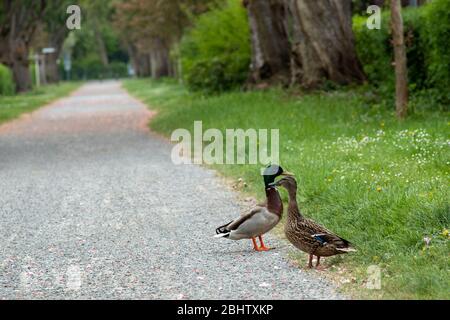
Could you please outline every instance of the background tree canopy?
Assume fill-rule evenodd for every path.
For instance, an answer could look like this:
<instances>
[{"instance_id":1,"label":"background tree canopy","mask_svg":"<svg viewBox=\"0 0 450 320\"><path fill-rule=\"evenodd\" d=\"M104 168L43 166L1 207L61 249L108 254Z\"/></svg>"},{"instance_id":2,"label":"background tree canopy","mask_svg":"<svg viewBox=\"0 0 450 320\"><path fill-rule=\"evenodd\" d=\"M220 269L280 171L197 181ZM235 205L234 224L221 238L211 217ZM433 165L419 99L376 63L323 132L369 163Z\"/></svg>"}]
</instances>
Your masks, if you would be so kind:
<instances>
[{"instance_id":1,"label":"background tree canopy","mask_svg":"<svg viewBox=\"0 0 450 320\"><path fill-rule=\"evenodd\" d=\"M82 11L82 29L70 31L64 26L67 18L66 8L71 2L67 0L43 1L2 1L0 8L0 61L4 66L0 69L2 93L11 93L11 86L17 91L29 91L35 80L35 54L41 54L40 83L53 83L63 79L98 79L128 77L132 71L138 77L175 77L185 82L191 90L214 93L237 89L265 88L271 86L296 87L300 89L332 89L338 86L368 83L371 91L381 104L392 105L394 97L394 58L391 38L388 2L380 0L362 0L346 1L324 0L317 2L302 0L173 0L169 1L155 0L81 0L77 3ZM411 109L422 107L424 99L430 99L430 107L443 108L449 101L450 58L449 53L449 2L444 0L422 1L405 1L403 15ZM369 30L365 25L367 14L365 10L371 3L383 7L381 30ZM63 61L70 56L72 61L71 73L65 73ZM42 48L55 48L53 53L42 54ZM412 3L419 6L407 7Z\"/></svg>"}]
</instances>

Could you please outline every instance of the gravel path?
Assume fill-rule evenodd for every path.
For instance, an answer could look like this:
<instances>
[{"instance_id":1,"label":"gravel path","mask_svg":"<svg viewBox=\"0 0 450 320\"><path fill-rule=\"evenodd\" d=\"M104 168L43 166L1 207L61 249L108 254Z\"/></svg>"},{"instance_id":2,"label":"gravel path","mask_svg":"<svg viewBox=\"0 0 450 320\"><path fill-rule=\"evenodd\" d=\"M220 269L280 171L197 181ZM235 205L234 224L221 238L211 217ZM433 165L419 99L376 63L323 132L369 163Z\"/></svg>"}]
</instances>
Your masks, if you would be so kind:
<instances>
[{"instance_id":1,"label":"gravel path","mask_svg":"<svg viewBox=\"0 0 450 320\"><path fill-rule=\"evenodd\" d=\"M0 299L279 299L341 299L332 286L313 272L298 269L285 258L292 247L268 234L266 243L279 248L268 252L258 253L252 252L250 241L230 241L212 238L216 226L236 216L240 209L235 194L227 189L211 170L196 166L174 166L170 159L171 146L164 140L146 130L146 124L151 114L143 105L128 95L117 82L88 83L72 95L0 128Z\"/></svg>"}]
</instances>

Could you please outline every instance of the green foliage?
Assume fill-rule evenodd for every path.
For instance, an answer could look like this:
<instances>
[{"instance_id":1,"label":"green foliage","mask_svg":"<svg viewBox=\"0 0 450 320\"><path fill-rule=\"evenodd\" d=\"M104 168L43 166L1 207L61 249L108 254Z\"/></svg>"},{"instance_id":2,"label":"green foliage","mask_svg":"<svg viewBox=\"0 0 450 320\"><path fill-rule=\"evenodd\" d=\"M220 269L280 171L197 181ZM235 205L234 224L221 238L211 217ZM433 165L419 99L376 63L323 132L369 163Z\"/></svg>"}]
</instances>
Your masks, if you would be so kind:
<instances>
[{"instance_id":1,"label":"green foliage","mask_svg":"<svg viewBox=\"0 0 450 320\"><path fill-rule=\"evenodd\" d=\"M218 92L240 87L246 79L250 61L250 41L249 30L246 13L239 0L228 0L223 6L215 8L195 19L194 26L184 38L181 44L181 55L184 78L190 89L211 92Z\"/></svg>"},{"instance_id":2,"label":"green foliage","mask_svg":"<svg viewBox=\"0 0 450 320\"><path fill-rule=\"evenodd\" d=\"M114 62L128 62L128 55L126 51L122 47L120 44L119 35L113 31L115 30L109 26L102 29L102 35L104 40L107 53L109 61Z\"/></svg>"},{"instance_id":3,"label":"green foliage","mask_svg":"<svg viewBox=\"0 0 450 320\"><path fill-rule=\"evenodd\" d=\"M427 35L425 45L429 50L426 58L428 59L428 85L439 89L443 99L448 102L450 102L450 20L450 1L444 0L434 0L424 8L425 31Z\"/></svg>"},{"instance_id":4,"label":"green foliage","mask_svg":"<svg viewBox=\"0 0 450 320\"><path fill-rule=\"evenodd\" d=\"M85 1L86 13L87 27L71 33L72 39L69 40L74 42L69 50L72 52L72 62L71 79L77 80L86 79L96 79L117 78L128 77L128 71L127 66L128 58L128 54L120 44L119 35L117 31L109 25L108 18L111 13L111 1L103 1L97 0L95 1ZM109 63L108 66L104 66L100 58L101 51L98 39L101 39L106 51ZM60 68L62 74L65 74L62 62ZM98 30L97 38L95 31Z\"/></svg>"},{"instance_id":5,"label":"green foliage","mask_svg":"<svg viewBox=\"0 0 450 320\"><path fill-rule=\"evenodd\" d=\"M75 60L72 65L71 76L71 80L98 79L119 78L123 78L128 76L128 71L127 64L123 62L119 61L112 61L108 66L104 66L101 61L99 57L96 53L92 53L80 59Z\"/></svg>"},{"instance_id":6,"label":"green foliage","mask_svg":"<svg viewBox=\"0 0 450 320\"><path fill-rule=\"evenodd\" d=\"M381 20L382 22L380 30L375 29L371 30L366 27L367 16L354 16L353 21L353 29L356 40L356 47L359 59L361 60L365 72L370 82L377 85L386 81L393 81L393 74L391 66L392 58L392 48L390 44L388 24L387 22L389 18L387 14L384 13Z\"/></svg>"},{"instance_id":7,"label":"green foliage","mask_svg":"<svg viewBox=\"0 0 450 320\"><path fill-rule=\"evenodd\" d=\"M119 61L114 61L109 64L108 69L110 73L111 77L115 78L119 78L128 77L128 67L126 63Z\"/></svg>"},{"instance_id":8,"label":"green foliage","mask_svg":"<svg viewBox=\"0 0 450 320\"><path fill-rule=\"evenodd\" d=\"M9 68L1 64L0 65L0 95L10 95L14 94L15 89L15 85L14 83L12 74Z\"/></svg>"},{"instance_id":9,"label":"green foliage","mask_svg":"<svg viewBox=\"0 0 450 320\"><path fill-rule=\"evenodd\" d=\"M423 96L431 96L429 107L445 106L450 103L449 83L450 75L450 2L443 0L436 0L424 6L417 8L405 8L402 13L404 22L405 41L407 52L409 85L411 96L411 104L413 108L422 104ZM380 30L370 30L365 26L367 16L354 16L353 21L353 28L355 35L357 52L370 82L377 90L386 103L392 103L394 88L393 50L389 28L390 18L389 12L382 12L382 24Z\"/></svg>"},{"instance_id":10,"label":"green foliage","mask_svg":"<svg viewBox=\"0 0 450 320\"><path fill-rule=\"evenodd\" d=\"M298 202L304 213L354 243L359 252L341 257L327 259L327 263L344 267L346 279L355 276L354 290L357 297L423 299L450 299L448 274L450 241L448 234L450 219L448 176L448 161L450 154L448 143L448 118L445 113L428 110L423 116L414 115L399 123L391 111L365 103L366 90L324 92L293 97L280 90L244 92L232 92L220 95L203 97L199 94L192 94L176 83L141 80L125 81L125 87L159 112L151 123L152 129L169 136L176 127L192 130L194 120L202 120L204 129L217 128L223 132L227 128L278 128L280 133L280 156L283 167L296 173L298 184ZM259 173L260 165L215 165L215 169L235 180L240 178L247 184L240 191L263 198L264 194ZM380 267L382 274L382 290L366 290L367 269L371 264ZM300 266L306 265L306 256L298 252ZM284 200L288 200L285 192L281 190ZM428 246L423 238L431 238Z\"/></svg>"}]
</instances>

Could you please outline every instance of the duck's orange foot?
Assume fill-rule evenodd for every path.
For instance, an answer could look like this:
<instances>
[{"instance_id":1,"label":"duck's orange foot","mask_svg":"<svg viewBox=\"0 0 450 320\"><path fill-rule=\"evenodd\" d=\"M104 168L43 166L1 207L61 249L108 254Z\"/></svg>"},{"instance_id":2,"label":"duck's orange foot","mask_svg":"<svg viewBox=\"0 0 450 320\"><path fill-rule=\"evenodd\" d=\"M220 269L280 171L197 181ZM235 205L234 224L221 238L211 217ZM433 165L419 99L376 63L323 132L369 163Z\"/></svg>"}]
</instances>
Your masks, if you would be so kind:
<instances>
[{"instance_id":1,"label":"duck's orange foot","mask_svg":"<svg viewBox=\"0 0 450 320\"><path fill-rule=\"evenodd\" d=\"M259 251L259 248L256 242L255 238L251 238L253 246L253 250L258 251Z\"/></svg>"},{"instance_id":2,"label":"duck's orange foot","mask_svg":"<svg viewBox=\"0 0 450 320\"><path fill-rule=\"evenodd\" d=\"M260 243L259 251L268 251L272 249L274 248L272 248L266 247L263 241L262 236L258 236Z\"/></svg>"},{"instance_id":3,"label":"duck's orange foot","mask_svg":"<svg viewBox=\"0 0 450 320\"><path fill-rule=\"evenodd\" d=\"M259 237L261 245L258 247L257 243L255 238L251 238L253 246L253 249L256 251L268 251L273 249L274 248L266 247L264 244L261 237Z\"/></svg>"}]
</instances>

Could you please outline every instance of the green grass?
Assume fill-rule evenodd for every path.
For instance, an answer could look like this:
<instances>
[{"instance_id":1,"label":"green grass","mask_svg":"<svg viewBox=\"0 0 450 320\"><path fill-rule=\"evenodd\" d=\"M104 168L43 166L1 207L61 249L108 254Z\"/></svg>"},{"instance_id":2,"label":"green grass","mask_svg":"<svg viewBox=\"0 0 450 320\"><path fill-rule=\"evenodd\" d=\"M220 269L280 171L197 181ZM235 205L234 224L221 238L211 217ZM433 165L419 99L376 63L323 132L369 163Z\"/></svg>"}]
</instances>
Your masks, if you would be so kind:
<instances>
[{"instance_id":1,"label":"green grass","mask_svg":"<svg viewBox=\"0 0 450 320\"><path fill-rule=\"evenodd\" d=\"M0 96L0 123L2 123L19 117L21 114L33 111L38 108L54 100L67 95L72 91L79 87L80 83L74 82L65 82L58 85L52 85L44 86L29 92L12 96Z\"/></svg>"},{"instance_id":2,"label":"green grass","mask_svg":"<svg viewBox=\"0 0 450 320\"><path fill-rule=\"evenodd\" d=\"M448 114L429 111L410 116L406 121L398 122L391 111L368 102L366 89L362 88L346 91L326 92L297 96L276 89L263 92L234 92L216 96L205 97L187 92L182 86L170 81L128 80L124 85L130 92L159 112L150 124L152 129L168 136L176 128L192 129L194 120L203 120L203 128L218 128L222 131L226 128L280 128L280 156L283 167L296 173L299 186L298 199L304 213L357 245L358 253L327 259L334 266L329 273L339 278L354 279L341 287L357 297L369 298L450 299L450 242L447 232L450 222L449 166L450 162L449 137L450 130ZM262 183L258 165L213 165L219 172L233 179L242 178L248 185L241 191L263 198ZM371 264L381 268L382 290L366 289L367 269ZM299 253L300 264L305 265L305 256ZM428 246L423 242L426 236L432 238ZM337 269L346 270L341 277ZM286 192L282 190L282 197L287 200Z\"/></svg>"}]
</instances>

